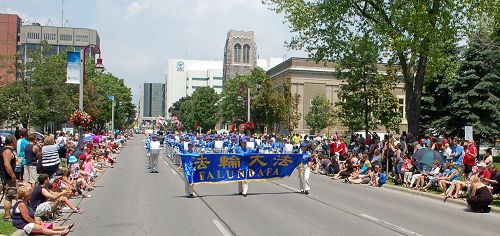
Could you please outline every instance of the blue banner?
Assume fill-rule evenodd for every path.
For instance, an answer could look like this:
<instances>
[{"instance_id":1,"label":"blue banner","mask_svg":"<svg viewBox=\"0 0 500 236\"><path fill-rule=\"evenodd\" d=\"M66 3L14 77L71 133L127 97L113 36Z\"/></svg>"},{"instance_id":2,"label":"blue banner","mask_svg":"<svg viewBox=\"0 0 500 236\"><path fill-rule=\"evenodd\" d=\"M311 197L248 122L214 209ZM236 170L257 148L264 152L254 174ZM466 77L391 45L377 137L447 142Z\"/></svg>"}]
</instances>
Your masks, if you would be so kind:
<instances>
[{"instance_id":1,"label":"blue banner","mask_svg":"<svg viewBox=\"0 0 500 236\"><path fill-rule=\"evenodd\" d=\"M81 60L80 56L80 52L76 51L67 51L67 78L66 83L73 84L80 84L81 68L80 60Z\"/></svg>"},{"instance_id":2,"label":"blue banner","mask_svg":"<svg viewBox=\"0 0 500 236\"><path fill-rule=\"evenodd\" d=\"M207 183L252 180L258 180L274 178L283 178L291 175L294 170L301 162L302 158L302 154L231 154L187 154L181 155L182 161L182 166L184 171L185 177L189 183Z\"/></svg>"}]
</instances>

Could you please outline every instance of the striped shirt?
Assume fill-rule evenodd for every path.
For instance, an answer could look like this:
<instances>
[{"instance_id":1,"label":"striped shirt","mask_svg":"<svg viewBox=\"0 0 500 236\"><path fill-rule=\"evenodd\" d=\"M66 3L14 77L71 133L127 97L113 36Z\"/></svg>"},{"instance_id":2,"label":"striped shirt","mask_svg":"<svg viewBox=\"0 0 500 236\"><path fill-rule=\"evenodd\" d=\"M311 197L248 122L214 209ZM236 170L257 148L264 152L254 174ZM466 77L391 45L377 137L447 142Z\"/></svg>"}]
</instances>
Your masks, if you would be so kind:
<instances>
[{"instance_id":1,"label":"striped shirt","mask_svg":"<svg viewBox=\"0 0 500 236\"><path fill-rule=\"evenodd\" d=\"M47 167L56 165L60 164L58 149L59 149L59 145L56 144L52 145L42 146L42 165L43 167Z\"/></svg>"}]
</instances>

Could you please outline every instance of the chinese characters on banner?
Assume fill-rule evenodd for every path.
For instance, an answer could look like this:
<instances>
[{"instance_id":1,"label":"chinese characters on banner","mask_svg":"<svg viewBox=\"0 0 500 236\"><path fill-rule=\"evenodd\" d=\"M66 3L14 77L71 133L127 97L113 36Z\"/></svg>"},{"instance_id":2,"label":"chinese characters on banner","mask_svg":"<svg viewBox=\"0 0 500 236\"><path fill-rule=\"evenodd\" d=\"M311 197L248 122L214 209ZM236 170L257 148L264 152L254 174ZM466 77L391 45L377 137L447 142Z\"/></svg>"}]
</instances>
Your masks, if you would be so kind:
<instances>
[{"instance_id":1,"label":"chinese characters on banner","mask_svg":"<svg viewBox=\"0 0 500 236\"><path fill-rule=\"evenodd\" d=\"M252 180L275 178L281 178L289 176L300 163L302 158L301 154L247 154L243 155L237 154L188 154L181 155L183 168L185 176L189 183L225 182L231 181Z\"/></svg>"}]
</instances>

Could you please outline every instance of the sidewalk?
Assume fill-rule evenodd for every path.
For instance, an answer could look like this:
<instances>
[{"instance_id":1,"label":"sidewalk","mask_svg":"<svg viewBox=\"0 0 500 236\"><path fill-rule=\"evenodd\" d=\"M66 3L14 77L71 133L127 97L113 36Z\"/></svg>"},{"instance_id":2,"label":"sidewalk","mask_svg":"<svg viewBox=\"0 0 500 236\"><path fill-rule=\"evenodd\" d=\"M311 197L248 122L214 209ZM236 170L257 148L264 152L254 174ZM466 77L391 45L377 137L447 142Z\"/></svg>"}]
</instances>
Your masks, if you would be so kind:
<instances>
[{"instance_id":1,"label":"sidewalk","mask_svg":"<svg viewBox=\"0 0 500 236\"><path fill-rule=\"evenodd\" d=\"M74 213L70 210L71 211L61 211L62 215L61 219L55 222L52 223L56 224L63 225L67 224L68 221L71 221L71 216L76 213ZM80 197L76 197L78 198L71 198L70 201L76 206L74 207L79 207L80 203L87 198ZM22 230L17 230L11 235L14 236L27 236L27 234ZM101 177L106 173L107 173L109 168L105 168L105 171L100 174L97 178L95 182L98 183ZM0 201L0 214L4 213L3 204L3 199L1 203ZM112 154L113 159L114 158L116 157L120 154ZM93 196L91 193L92 197L88 199L91 200Z\"/></svg>"},{"instance_id":2,"label":"sidewalk","mask_svg":"<svg viewBox=\"0 0 500 236\"><path fill-rule=\"evenodd\" d=\"M443 196L436 194L428 192L424 192L403 187L393 185L389 184L386 184L382 187L394 190L408 193L435 199L442 201L443 201ZM451 203L467 207L468 205L465 199L461 198L459 199L455 199L449 198L446 201L447 203ZM489 206L491 207L491 212L500 213L500 207L493 206Z\"/></svg>"}]
</instances>

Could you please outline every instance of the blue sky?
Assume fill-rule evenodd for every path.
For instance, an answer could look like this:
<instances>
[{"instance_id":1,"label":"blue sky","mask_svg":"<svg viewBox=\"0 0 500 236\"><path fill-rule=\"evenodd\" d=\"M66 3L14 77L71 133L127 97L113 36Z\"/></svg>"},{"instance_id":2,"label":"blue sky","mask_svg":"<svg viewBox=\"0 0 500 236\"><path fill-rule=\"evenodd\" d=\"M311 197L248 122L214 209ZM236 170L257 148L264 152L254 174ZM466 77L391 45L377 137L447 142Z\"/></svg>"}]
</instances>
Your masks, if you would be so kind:
<instances>
[{"instance_id":1,"label":"blue sky","mask_svg":"<svg viewBox=\"0 0 500 236\"><path fill-rule=\"evenodd\" d=\"M108 71L125 80L126 84L133 89L135 102L139 96L139 87L145 82L164 82L164 73L167 60L171 58L203 59L222 60L224 44L227 31L231 29L240 30L254 30L257 42L258 52L260 58L300 56L307 56L305 52L290 51L284 46L284 42L289 40L291 36L287 24L283 24L283 17L269 10L258 0L64 0L64 22L67 22L66 26L97 29L100 35L104 64ZM16 13L27 22L35 22L45 25L61 26L61 0L0 0L0 11L4 13Z\"/></svg>"}]
</instances>

